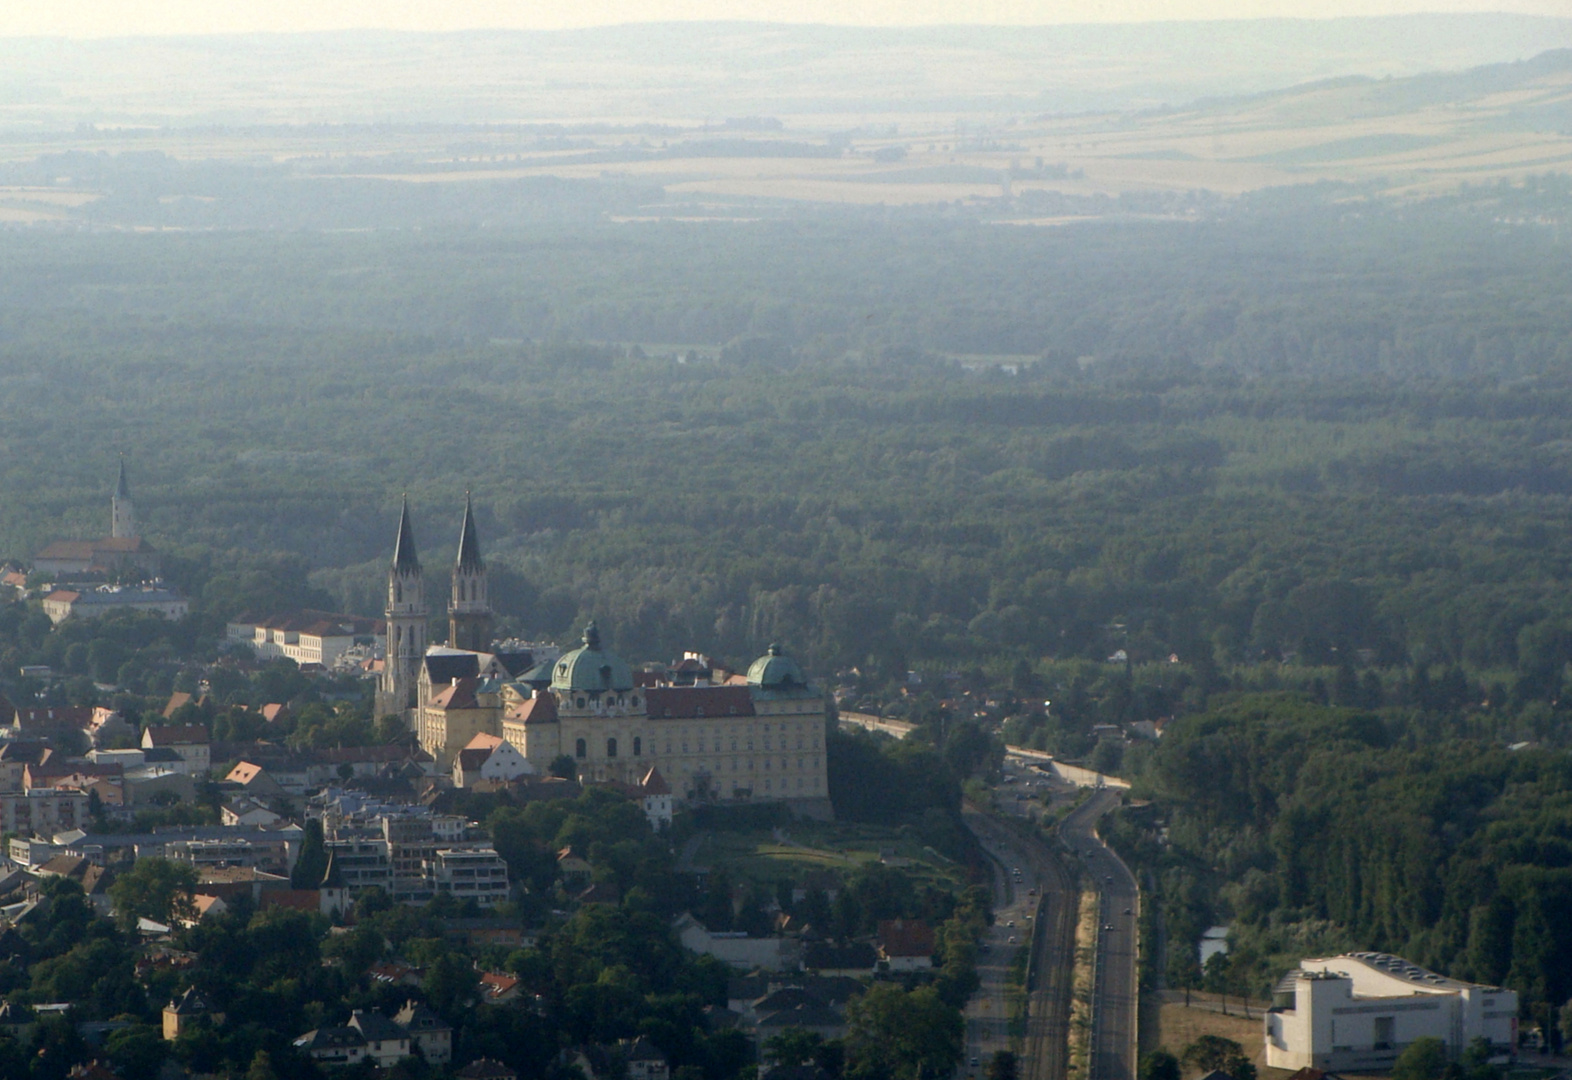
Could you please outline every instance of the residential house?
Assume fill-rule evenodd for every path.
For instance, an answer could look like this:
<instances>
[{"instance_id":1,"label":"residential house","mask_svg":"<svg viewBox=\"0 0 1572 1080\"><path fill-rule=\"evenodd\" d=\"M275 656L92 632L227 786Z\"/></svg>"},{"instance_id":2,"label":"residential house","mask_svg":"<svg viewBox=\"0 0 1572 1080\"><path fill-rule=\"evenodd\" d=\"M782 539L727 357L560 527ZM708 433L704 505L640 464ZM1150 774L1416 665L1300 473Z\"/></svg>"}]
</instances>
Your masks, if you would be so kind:
<instances>
[{"instance_id":1,"label":"residential house","mask_svg":"<svg viewBox=\"0 0 1572 1080\"><path fill-rule=\"evenodd\" d=\"M198 1017L205 1015L210 1011L206 1001L195 988L191 986L179 998L170 1001L162 1011L162 1034L165 1041L174 1041L196 1021Z\"/></svg>"},{"instance_id":2,"label":"residential house","mask_svg":"<svg viewBox=\"0 0 1572 1080\"><path fill-rule=\"evenodd\" d=\"M189 772L195 775L205 775L211 766L210 753L210 736L207 728L200 725L156 725L145 728L140 745L145 749L167 748L176 752L186 764Z\"/></svg>"},{"instance_id":3,"label":"residential house","mask_svg":"<svg viewBox=\"0 0 1572 1080\"><path fill-rule=\"evenodd\" d=\"M877 968L879 959L878 952L872 944L864 943L835 944L827 942L812 942L805 945L802 958L803 968L823 976L844 976L857 977L872 974Z\"/></svg>"},{"instance_id":4,"label":"residential house","mask_svg":"<svg viewBox=\"0 0 1572 1080\"><path fill-rule=\"evenodd\" d=\"M282 820L281 816L256 799L245 795L232 797L221 809L221 820L224 825L233 826L260 827L267 826Z\"/></svg>"},{"instance_id":5,"label":"residential house","mask_svg":"<svg viewBox=\"0 0 1572 1080\"><path fill-rule=\"evenodd\" d=\"M581 887L588 884L593 874L593 866L585 858L578 854L571 845L560 850L557 855L558 872L567 888Z\"/></svg>"},{"instance_id":6,"label":"residential house","mask_svg":"<svg viewBox=\"0 0 1572 1080\"><path fill-rule=\"evenodd\" d=\"M351 1027L327 1027L312 1030L294 1040L292 1044L318 1064L333 1066L358 1064L367 1057L367 1045L364 1037L358 1029Z\"/></svg>"},{"instance_id":7,"label":"residential house","mask_svg":"<svg viewBox=\"0 0 1572 1080\"><path fill-rule=\"evenodd\" d=\"M225 777L225 782L237 785L255 800L286 795L284 788L269 773L261 764L243 760L236 764Z\"/></svg>"},{"instance_id":8,"label":"residential house","mask_svg":"<svg viewBox=\"0 0 1572 1080\"><path fill-rule=\"evenodd\" d=\"M627 1080L670 1080L670 1071L669 1062L665 1054L646 1037L641 1036L633 1040L623 1040L622 1044L626 1051Z\"/></svg>"},{"instance_id":9,"label":"residential house","mask_svg":"<svg viewBox=\"0 0 1572 1080\"><path fill-rule=\"evenodd\" d=\"M479 979L480 987L484 1000L489 1004L499 1004L516 999L522 993L521 982L517 977L510 974L497 972L483 972Z\"/></svg>"},{"instance_id":10,"label":"residential house","mask_svg":"<svg viewBox=\"0 0 1572 1080\"><path fill-rule=\"evenodd\" d=\"M510 742L498 736L482 732L476 734L453 759L452 774L454 786L460 788L473 788L480 784L501 785L525 776L534 775L536 770Z\"/></svg>"},{"instance_id":11,"label":"residential house","mask_svg":"<svg viewBox=\"0 0 1572 1080\"><path fill-rule=\"evenodd\" d=\"M381 1067L388 1067L411 1055L409 1032L381 1014L357 1009L353 1011L348 1026L360 1032L366 1043L365 1056Z\"/></svg>"},{"instance_id":12,"label":"residential house","mask_svg":"<svg viewBox=\"0 0 1572 1080\"><path fill-rule=\"evenodd\" d=\"M452 1060L452 1029L434 1012L424 1005L411 999L393 1016L393 1022L408 1033L412 1049L418 1052L429 1065L444 1065Z\"/></svg>"},{"instance_id":13,"label":"residential house","mask_svg":"<svg viewBox=\"0 0 1572 1080\"><path fill-rule=\"evenodd\" d=\"M935 944L934 930L923 920L896 920L879 921L877 934L881 959L888 963L891 972L924 970L931 968Z\"/></svg>"}]
</instances>

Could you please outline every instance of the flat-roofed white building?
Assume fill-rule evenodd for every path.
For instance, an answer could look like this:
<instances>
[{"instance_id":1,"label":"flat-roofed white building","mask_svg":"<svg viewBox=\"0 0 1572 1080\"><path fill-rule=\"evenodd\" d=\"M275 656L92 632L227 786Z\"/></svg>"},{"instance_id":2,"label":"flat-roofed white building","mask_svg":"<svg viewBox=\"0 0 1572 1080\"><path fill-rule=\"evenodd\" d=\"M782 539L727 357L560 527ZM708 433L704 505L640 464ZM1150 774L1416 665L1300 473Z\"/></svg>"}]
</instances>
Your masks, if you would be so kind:
<instances>
[{"instance_id":1,"label":"flat-roofed white building","mask_svg":"<svg viewBox=\"0 0 1572 1080\"><path fill-rule=\"evenodd\" d=\"M1426 1037L1441 1039L1454 1057L1481 1036L1500 1052L1510 1054L1516 1046L1518 999L1514 991L1447 978L1385 953L1362 952L1321 959L1306 959L1276 985L1273 1006L1264 1019L1268 1066L1293 1070L1308 1067L1329 1071L1386 1071L1409 1044Z\"/></svg>"}]
</instances>

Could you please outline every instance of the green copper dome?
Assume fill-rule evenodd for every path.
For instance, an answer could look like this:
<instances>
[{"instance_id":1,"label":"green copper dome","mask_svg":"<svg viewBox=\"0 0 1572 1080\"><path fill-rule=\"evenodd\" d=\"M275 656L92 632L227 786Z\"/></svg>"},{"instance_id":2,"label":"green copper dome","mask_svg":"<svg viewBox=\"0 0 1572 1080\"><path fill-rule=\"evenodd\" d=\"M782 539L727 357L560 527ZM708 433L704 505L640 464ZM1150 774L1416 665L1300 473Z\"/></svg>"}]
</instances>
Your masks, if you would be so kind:
<instances>
[{"instance_id":1,"label":"green copper dome","mask_svg":"<svg viewBox=\"0 0 1572 1080\"><path fill-rule=\"evenodd\" d=\"M785 655L778 644L771 644L766 654L755 661L748 670L747 677L748 684L767 690L799 690L807 686L807 681L801 669L793 659Z\"/></svg>"},{"instance_id":2,"label":"green copper dome","mask_svg":"<svg viewBox=\"0 0 1572 1080\"><path fill-rule=\"evenodd\" d=\"M558 659L552 671L551 688L557 691L627 691L633 689L633 678L630 666L619 657L602 649L599 633L595 623L591 622L584 630L582 646L565 654Z\"/></svg>"}]
</instances>

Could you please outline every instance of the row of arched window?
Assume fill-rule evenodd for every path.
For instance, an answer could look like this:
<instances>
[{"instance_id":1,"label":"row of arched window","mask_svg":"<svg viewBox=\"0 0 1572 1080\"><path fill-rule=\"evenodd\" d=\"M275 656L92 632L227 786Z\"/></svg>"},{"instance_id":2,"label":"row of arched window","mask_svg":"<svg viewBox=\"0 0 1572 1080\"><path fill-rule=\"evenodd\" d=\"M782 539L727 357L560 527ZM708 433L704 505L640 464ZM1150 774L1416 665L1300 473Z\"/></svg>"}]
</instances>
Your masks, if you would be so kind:
<instances>
[{"instance_id":1,"label":"row of arched window","mask_svg":"<svg viewBox=\"0 0 1572 1080\"><path fill-rule=\"evenodd\" d=\"M614 758L618 756L618 738L609 736L606 741L605 757ZM587 758L587 739L578 737L575 742L574 756L579 759ZM642 737L635 736L632 740L632 756L637 757L642 756Z\"/></svg>"}]
</instances>

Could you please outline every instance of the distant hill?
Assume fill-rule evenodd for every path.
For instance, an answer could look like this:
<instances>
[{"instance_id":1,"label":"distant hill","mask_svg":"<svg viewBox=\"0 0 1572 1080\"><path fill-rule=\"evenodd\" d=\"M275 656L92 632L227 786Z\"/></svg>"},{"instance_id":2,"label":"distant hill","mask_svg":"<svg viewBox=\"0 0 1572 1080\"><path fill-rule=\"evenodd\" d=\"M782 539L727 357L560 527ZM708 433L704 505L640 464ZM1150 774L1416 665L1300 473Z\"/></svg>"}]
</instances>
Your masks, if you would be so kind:
<instances>
[{"instance_id":1,"label":"distant hill","mask_svg":"<svg viewBox=\"0 0 1572 1080\"><path fill-rule=\"evenodd\" d=\"M764 114L810 126L883 115L898 123L902 114L1058 114L1171 106L1205 97L1248 94L1342 76L1399 77L1524 59L1546 49L1572 47L1572 19L1484 14L1027 27L856 28L735 23L647 24L573 31L412 34L381 32L99 40L0 39L0 131L71 130L79 124L184 126L325 123L499 123L556 120L715 120Z\"/></svg>"}]
</instances>

